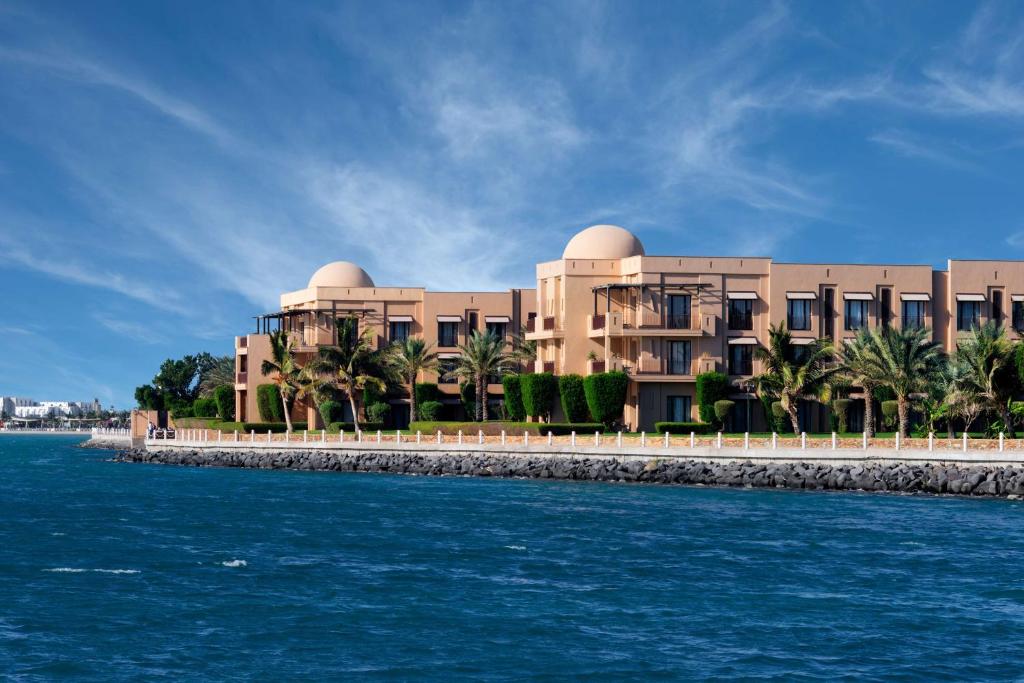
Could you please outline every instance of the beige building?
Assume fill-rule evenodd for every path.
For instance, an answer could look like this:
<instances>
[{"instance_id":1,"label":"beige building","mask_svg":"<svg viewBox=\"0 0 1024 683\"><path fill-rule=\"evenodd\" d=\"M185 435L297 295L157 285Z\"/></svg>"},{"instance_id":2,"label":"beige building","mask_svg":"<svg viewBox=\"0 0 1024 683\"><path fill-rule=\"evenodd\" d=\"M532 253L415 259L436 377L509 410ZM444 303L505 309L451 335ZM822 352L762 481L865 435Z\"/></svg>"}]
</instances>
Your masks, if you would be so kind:
<instances>
[{"instance_id":1,"label":"beige building","mask_svg":"<svg viewBox=\"0 0 1024 683\"><path fill-rule=\"evenodd\" d=\"M1018 339L1024 327L1024 261L950 261L943 272L926 265L777 263L766 257L648 256L636 236L617 226L601 225L584 229L569 241L561 258L536 265L537 289L500 292L428 292L421 288L376 287L364 270L345 262L331 263L315 273L306 289L281 295L281 312L258 317L256 334L236 338L239 419L257 419L254 385L262 382L258 366L268 351L267 334L271 324L295 331L303 353L314 353L317 345L333 341L333 319L353 313L376 331L378 346L411 334L425 337L443 357L452 358L470 330L491 328L508 339L525 324L528 338L539 343L535 370L586 375L607 370L625 370L631 379L624 420L630 429L651 431L656 421L696 421L695 378L701 372L717 370L731 377L736 405L729 429L756 431L765 428L760 405L752 392L752 378L760 371L753 350L767 342L769 324L786 323L798 341L826 337L840 342L865 327L914 325L928 327L947 350L973 325L997 319ZM801 406L800 417L808 431L828 429L827 409L814 403ZM860 429L863 405L854 407L850 428ZM454 403L458 386L441 384ZM501 400L501 385L488 386L494 400ZM405 399L394 399L400 425Z\"/></svg>"},{"instance_id":2,"label":"beige building","mask_svg":"<svg viewBox=\"0 0 1024 683\"><path fill-rule=\"evenodd\" d=\"M459 405L459 387L456 381L441 376L458 356L458 346L464 344L473 331L489 331L511 342L533 313L534 291L514 289L503 292L432 292L420 287L378 287L363 269L349 262L340 261L327 264L314 273L306 288L281 295L281 311L256 317L256 333L236 338L236 420L241 421L260 421L255 387L268 381L260 372L261 363L270 356L269 331L278 329L291 330L301 363L313 357L319 346L336 343L336 319L355 316L361 329L373 329L375 349L412 336L425 338L440 359L439 371L419 380L438 383L446 404ZM390 399L394 426L405 426L409 420L408 396ZM298 405L292 418L318 424L319 417L313 407ZM503 391L501 384L489 384L488 393L494 403L500 402Z\"/></svg>"}]
</instances>

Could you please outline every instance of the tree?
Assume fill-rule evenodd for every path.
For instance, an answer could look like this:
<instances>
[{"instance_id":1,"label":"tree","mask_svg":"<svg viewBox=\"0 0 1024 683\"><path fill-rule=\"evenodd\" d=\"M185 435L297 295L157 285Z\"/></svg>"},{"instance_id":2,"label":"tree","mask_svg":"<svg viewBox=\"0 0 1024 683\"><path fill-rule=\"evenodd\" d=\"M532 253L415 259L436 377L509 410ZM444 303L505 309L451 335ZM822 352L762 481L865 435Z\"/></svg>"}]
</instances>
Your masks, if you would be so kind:
<instances>
[{"instance_id":1,"label":"tree","mask_svg":"<svg viewBox=\"0 0 1024 683\"><path fill-rule=\"evenodd\" d=\"M474 331L465 344L459 347L460 355L453 370L447 374L475 384L476 402L475 419L486 421L488 417L486 388L489 377L498 376L509 370L512 360L506 351L507 343L490 332L482 334L478 331Z\"/></svg>"},{"instance_id":2,"label":"tree","mask_svg":"<svg viewBox=\"0 0 1024 683\"><path fill-rule=\"evenodd\" d=\"M359 431L358 398L367 387L383 392L387 387L387 369L381 361L380 355L373 350L373 329L368 327L360 333L357 319L353 316L335 320L337 331L338 344L334 346L324 346L319 349L319 357L310 362L311 371L326 377L336 387L347 395L352 413L355 429Z\"/></svg>"},{"instance_id":3,"label":"tree","mask_svg":"<svg viewBox=\"0 0 1024 683\"><path fill-rule=\"evenodd\" d=\"M180 359L167 359L161 365L158 373L154 378L153 383L156 388L168 396L166 403L185 405L190 405L199 394L199 382L202 375L209 372L215 364L215 360L211 354L205 352L195 355L187 355Z\"/></svg>"},{"instance_id":4,"label":"tree","mask_svg":"<svg viewBox=\"0 0 1024 683\"><path fill-rule=\"evenodd\" d=\"M523 401L521 382L522 376L514 374L507 374L502 379L504 397L505 411L509 418L515 421L520 421L525 419L526 413Z\"/></svg>"},{"instance_id":5,"label":"tree","mask_svg":"<svg viewBox=\"0 0 1024 683\"><path fill-rule=\"evenodd\" d=\"M204 363L199 369L198 390L199 395L205 397L212 397L218 387L229 385L233 387L235 382L235 358L231 356L212 356L209 363Z\"/></svg>"},{"instance_id":6,"label":"tree","mask_svg":"<svg viewBox=\"0 0 1024 683\"><path fill-rule=\"evenodd\" d=\"M420 372L431 372L437 367L438 361L437 355L431 351L431 346L421 338L409 337L404 342L391 345L389 358L396 371L401 375L408 387L410 396L410 408L411 420L415 421L419 419L417 407L416 380Z\"/></svg>"},{"instance_id":7,"label":"tree","mask_svg":"<svg viewBox=\"0 0 1024 683\"><path fill-rule=\"evenodd\" d=\"M700 419L703 423L715 425L716 421L714 409L714 402L727 398L729 390L729 380L725 374L713 371L699 374L696 378L696 398Z\"/></svg>"},{"instance_id":8,"label":"tree","mask_svg":"<svg viewBox=\"0 0 1024 683\"><path fill-rule=\"evenodd\" d=\"M532 372L537 357L538 343L536 340L526 340L527 331L524 325L520 329L518 334L513 336L512 348L510 354L511 361L518 366L520 372L524 366Z\"/></svg>"},{"instance_id":9,"label":"tree","mask_svg":"<svg viewBox=\"0 0 1024 683\"><path fill-rule=\"evenodd\" d=\"M955 363L963 373L959 380L970 387L984 409L999 415L1010 437L1015 438L1012 418L1009 407L1010 402L1019 389L1019 382L1015 360L1015 349L1000 325L992 320L979 327L972 328L969 336L959 342L955 354Z\"/></svg>"},{"instance_id":10,"label":"tree","mask_svg":"<svg viewBox=\"0 0 1024 683\"><path fill-rule=\"evenodd\" d=\"M134 395L136 402L141 409L148 410L165 410L164 399L164 394L152 385L146 384L136 388Z\"/></svg>"},{"instance_id":11,"label":"tree","mask_svg":"<svg viewBox=\"0 0 1024 683\"><path fill-rule=\"evenodd\" d=\"M765 371L754 379L758 392L763 391L777 397L790 420L794 433L799 435L800 429L797 407L800 400L829 398L829 380L840 371L840 367L833 362L834 350L830 342L824 339L817 339L800 346L793 344L791 335L784 323L769 326L769 346L755 349L755 357L762 362Z\"/></svg>"},{"instance_id":12,"label":"tree","mask_svg":"<svg viewBox=\"0 0 1024 683\"><path fill-rule=\"evenodd\" d=\"M876 389L883 383L884 377L880 374L880 367L874 362L870 354L873 342L870 331L862 328L854 338L841 345L836 351L836 355L841 367L841 375L862 389L865 404L864 429L868 437L873 437L875 433L874 414L874 396Z\"/></svg>"},{"instance_id":13,"label":"tree","mask_svg":"<svg viewBox=\"0 0 1024 683\"><path fill-rule=\"evenodd\" d=\"M278 330L270 333L269 338L271 350L271 358L263 361L261 368L262 375L270 377L273 384L277 387L283 411L287 432L292 432L292 425L289 407L289 400L296 394L302 369L296 361L294 351L294 343L289 333L284 330Z\"/></svg>"},{"instance_id":14,"label":"tree","mask_svg":"<svg viewBox=\"0 0 1024 683\"><path fill-rule=\"evenodd\" d=\"M529 417L550 420L551 409L557 394L557 378L551 373L532 373L520 375L520 383L522 399L525 412Z\"/></svg>"},{"instance_id":15,"label":"tree","mask_svg":"<svg viewBox=\"0 0 1024 683\"><path fill-rule=\"evenodd\" d=\"M909 409L912 395L927 391L929 384L937 375L943 363L943 355L939 344L931 340L931 331L926 328L915 327L887 328L871 330L871 345L866 357L874 366L873 375L882 379L882 386L890 388L897 402L900 435L904 437L909 436Z\"/></svg>"},{"instance_id":16,"label":"tree","mask_svg":"<svg viewBox=\"0 0 1024 683\"><path fill-rule=\"evenodd\" d=\"M560 400L567 422L574 423L580 423L588 420L589 414L584 385L584 378L576 374L559 375L558 382Z\"/></svg>"},{"instance_id":17,"label":"tree","mask_svg":"<svg viewBox=\"0 0 1024 683\"><path fill-rule=\"evenodd\" d=\"M584 389L588 407L592 417L609 429L622 417L627 395L629 379L627 374L619 370L589 375L584 378Z\"/></svg>"}]
</instances>

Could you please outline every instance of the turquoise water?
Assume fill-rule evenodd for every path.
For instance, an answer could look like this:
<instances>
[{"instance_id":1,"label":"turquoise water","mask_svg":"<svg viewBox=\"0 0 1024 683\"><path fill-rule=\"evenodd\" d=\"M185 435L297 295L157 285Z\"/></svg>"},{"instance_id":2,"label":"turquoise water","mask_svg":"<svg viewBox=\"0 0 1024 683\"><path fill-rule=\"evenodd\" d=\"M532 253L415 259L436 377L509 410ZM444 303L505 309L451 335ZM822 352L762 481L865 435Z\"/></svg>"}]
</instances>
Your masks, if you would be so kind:
<instances>
[{"instance_id":1,"label":"turquoise water","mask_svg":"<svg viewBox=\"0 0 1024 683\"><path fill-rule=\"evenodd\" d=\"M913 679L1017 679L1024 665L1024 505L1006 501L475 479L197 469L106 462L109 452L74 450L75 438L0 436L0 675L18 680L53 679L472 679L575 678L656 679L733 677Z\"/></svg>"}]
</instances>

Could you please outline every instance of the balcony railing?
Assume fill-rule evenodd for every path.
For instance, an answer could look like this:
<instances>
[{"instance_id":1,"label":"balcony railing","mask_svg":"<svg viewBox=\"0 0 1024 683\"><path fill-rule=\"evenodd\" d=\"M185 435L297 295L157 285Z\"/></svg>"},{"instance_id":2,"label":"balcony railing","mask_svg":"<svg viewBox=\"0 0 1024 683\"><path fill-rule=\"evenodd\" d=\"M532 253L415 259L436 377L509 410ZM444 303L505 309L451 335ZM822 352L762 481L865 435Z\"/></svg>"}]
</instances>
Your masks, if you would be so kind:
<instances>
[{"instance_id":1,"label":"balcony railing","mask_svg":"<svg viewBox=\"0 0 1024 683\"><path fill-rule=\"evenodd\" d=\"M671 329L693 329L695 325L695 320L698 325L699 323L699 317L688 314L684 314L680 315L670 315L666 316L666 328Z\"/></svg>"},{"instance_id":2,"label":"balcony railing","mask_svg":"<svg viewBox=\"0 0 1024 683\"><path fill-rule=\"evenodd\" d=\"M236 384L247 384L247 372L236 372Z\"/></svg>"},{"instance_id":3,"label":"balcony railing","mask_svg":"<svg viewBox=\"0 0 1024 683\"><path fill-rule=\"evenodd\" d=\"M555 373L555 361L543 361L543 372L548 373Z\"/></svg>"},{"instance_id":4,"label":"balcony railing","mask_svg":"<svg viewBox=\"0 0 1024 683\"><path fill-rule=\"evenodd\" d=\"M598 373L602 373L606 371L606 362L603 360L592 360L591 363L591 370L594 374Z\"/></svg>"},{"instance_id":5,"label":"balcony railing","mask_svg":"<svg viewBox=\"0 0 1024 683\"><path fill-rule=\"evenodd\" d=\"M753 375L753 361L748 359L736 362L729 362L728 371L730 375Z\"/></svg>"},{"instance_id":6,"label":"balcony railing","mask_svg":"<svg viewBox=\"0 0 1024 683\"><path fill-rule=\"evenodd\" d=\"M239 348L247 348L247 336L241 336L243 337L239 337Z\"/></svg>"},{"instance_id":7,"label":"balcony railing","mask_svg":"<svg viewBox=\"0 0 1024 683\"><path fill-rule=\"evenodd\" d=\"M543 318L543 329L546 331L550 331L555 330L555 316L547 316Z\"/></svg>"},{"instance_id":8,"label":"balcony railing","mask_svg":"<svg viewBox=\"0 0 1024 683\"><path fill-rule=\"evenodd\" d=\"M603 330L605 326L605 314L600 314L592 316L592 329L597 330Z\"/></svg>"},{"instance_id":9,"label":"balcony railing","mask_svg":"<svg viewBox=\"0 0 1024 683\"><path fill-rule=\"evenodd\" d=\"M753 330L753 315L735 315L737 316L730 315L728 322L728 329L733 330Z\"/></svg>"},{"instance_id":10,"label":"balcony railing","mask_svg":"<svg viewBox=\"0 0 1024 683\"><path fill-rule=\"evenodd\" d=\"M527 319L525 327L527 333L531 333L535 331L536 325L536 318L532 317Z\"/></svg>"}]
</instances>

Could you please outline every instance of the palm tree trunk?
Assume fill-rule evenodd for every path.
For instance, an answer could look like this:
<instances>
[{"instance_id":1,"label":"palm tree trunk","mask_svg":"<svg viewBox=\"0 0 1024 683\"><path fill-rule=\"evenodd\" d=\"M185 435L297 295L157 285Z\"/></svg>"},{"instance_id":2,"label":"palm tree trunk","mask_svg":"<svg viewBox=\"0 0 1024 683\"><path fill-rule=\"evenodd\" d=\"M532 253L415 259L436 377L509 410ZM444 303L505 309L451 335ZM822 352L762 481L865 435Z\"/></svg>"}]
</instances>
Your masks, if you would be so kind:
<instances>
[{"instance_id":1,"label":"palm tree trunk","mask_svg":"<svg viewBox=\"0 0 1024 683\"><path fill-rule=\"evenodd\" d=\"M348 397L353 417L353 422L355 431L359 432L359 422L357 405L354 398L354 392L350 391L348 393Z\"/></svg>"},{"instance_id":2,"label":"palm tree trunk","mask_svg":"<svg viewBox=\"0 0 1024 683\"><path fill-rule=\"evenodd\" d=\"M487 399L487 376L481 376L482 382L480 386L480 395L482 419L485 423L489 418L489 413Z\"/></svg>"},{"instance_id":3,"label":"palm tree trunk","mask_svg":"<svg viewBox=\"0 0 1024 683\"><path fill-rule=\"evenodd\" d=\"M909 405L906 397L897 397L898 408L899 430L900 434L903 438L907 438L909 435Z\"/></svg>"},{"instance_id":4,"label":"palm tree trunk","mask_svg":"<svg viewBox=\"0 0 1024 683\"><path fill-rule=\"evenodd\" d=\"M417 421L417 408L415 390L415 375L412 375L409 382L410 390L410 417L411 421Z\"/></svg>"},{"instance_id":5,"label":"palm tree trunk","mask_svg":"<svg viewBox=\"0 0 1024 683\"><path fill-rule=\"evenodd\" d=\"M1002 404L1000 410L1001 416L1004 423L1004 428L1007 436L1012 439L1016 437L1013 428L1012 418L1008 404Z\"/></svg>"},{"instance_id":6,"label":"palm tree trunk","mask_svg":"<svg viewBox=\"0 0 1024 683\"><path fill-rule=\"evenodd\" d=\"M484 413L481 400L482 382L482 375L479 373L475 373L475 399L476 403L475 410L475 417L477 421L482 421Z\"/></svg>"},{"instance_id":7,"label":"palm tree trunk","mask_svg":"<svg viewBox=\"0 0 1024 683\"><path fill-rule=\"evenodd\" d=\"M869 438L875 436L874 421L873 390L865 386L863 390L865 399L864 430Z\"/></svg>"},{"instance_id":8,"label":"palm tree trunk","mask_svg":"<svg viewBox=\"0 0 1024 683\"><path fill-rule=\"evenodd\" d=\"M282 402L284 416L286 424L286 431L291 434L292 430L292 426L287 399L282 387L279 387L279 392Z\"/></svg>"},{"instance_id":9,"label":"palm tree trunk","mask_svg":"<svg viewBox=\"0 0 1024 683\"><path fill-rule=\"evenodd\" d=\"M792 403L789 403L786 408L787 413L790 419L794 434L797 435L801 434L797 409Z\"/></svg>"}]
</instances>

